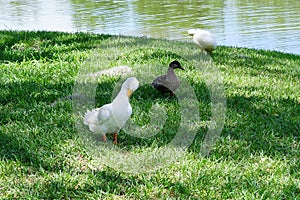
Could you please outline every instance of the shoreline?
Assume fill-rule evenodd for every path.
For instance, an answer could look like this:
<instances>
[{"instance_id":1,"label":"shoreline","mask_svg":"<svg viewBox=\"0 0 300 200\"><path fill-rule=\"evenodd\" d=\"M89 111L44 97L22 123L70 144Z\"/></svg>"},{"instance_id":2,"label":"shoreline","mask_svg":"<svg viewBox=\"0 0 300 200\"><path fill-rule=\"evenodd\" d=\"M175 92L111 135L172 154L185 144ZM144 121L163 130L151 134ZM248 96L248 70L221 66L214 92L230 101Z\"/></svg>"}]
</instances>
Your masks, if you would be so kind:
<instances>
[{"instance_id":1,"label":"shoreline","mask_svg":"<svg viewBox=\"0 0 300 200\"><path fill-rule=\"evenodd\" d=\"M142 38L158 40L166 40L171 42L176 41L185 42L189 42L186 40L172 40L166 39L154 38L143 36L136 36L124 35L120 34L118 35L102 33L83 32L71 31L70 32L66 31L57 31L39 30L0 30L0 33L14 32L19 33L23 32L24 33L39 33L44 34L49 33L71 34L75 34L74 35L78 34L97 35L116 36L126 37L137 38ZM300 54L291 53L277 50L269 49L260 49L248 47L236 46L216 45L219 47L224 47L240 49L246 49L260 51L273 52L295 56L300 56ZM190 40L192 43L192 38Z\"/></svg>"}]
</instances>

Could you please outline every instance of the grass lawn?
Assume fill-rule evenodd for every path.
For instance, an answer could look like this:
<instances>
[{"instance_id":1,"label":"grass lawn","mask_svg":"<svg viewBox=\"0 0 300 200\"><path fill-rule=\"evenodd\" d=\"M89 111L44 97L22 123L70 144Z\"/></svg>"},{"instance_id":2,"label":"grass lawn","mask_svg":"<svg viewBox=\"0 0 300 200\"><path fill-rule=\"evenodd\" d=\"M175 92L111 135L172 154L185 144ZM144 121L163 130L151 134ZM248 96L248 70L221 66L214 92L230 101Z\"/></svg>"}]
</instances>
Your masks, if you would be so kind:
<instances>
[{"instance_id":1,"label":"grass lawn","mask_svg":"<svg viewBox=\"0 0 300 200\"><path fill-rule=\"evenodd\" d=\"M201 57L194 44L185 42L80 33L75 34L50 32L0 31L0 199L13 198L44 199L300 199L300 83L300 56L270 51L219 46L211 57ZM100 106L111 101L116 92L120 81L125 80L120 76L102 76L96 80L96 85L81 87L83 82L79 75L97 71L97 66L104 66L108 68L120 65L129 65L138 77L142 86L132 95L131 102L134 111L130 121L141 127L153 119L155 123L164 122L161 128L149 138L138 137L140 129L133 135L120 131L118 148L122 149L123 153L154 152L170 143L180 128L181 123L188 120L180 110L181 106L180 101L174 97L163 96L147 84L148 78L164 73L169 62L176 59L180 61L185 71L178 70L175 72L191 86L197 102L195 112L201 121L191 125L196 134L184 154L173 162L154 171L133 174L117 170L111 165L104 163L117 161L113 159L95 163L96 158L88 149L82 139L83 126L78 125L78 113L74 112L74 102L64 98L81 89L86 90L95 87L94 97L95 101L85 106ZM205 156L200 156L202 143L210 128L209 124L213 111L213 92L220 92L226 100L226 117L222 131L218 139ZM164 109L164 120L149 116L149 110L155 105L162 105ZM218 80L222 84L224 91L210 90ZM210 65L199 69L196 59ZM141 164L132 162L133 168ZM153 134L149 128L147 134ZM160 165L159 161L153 165Z\"/></svg>"}]
</instances>

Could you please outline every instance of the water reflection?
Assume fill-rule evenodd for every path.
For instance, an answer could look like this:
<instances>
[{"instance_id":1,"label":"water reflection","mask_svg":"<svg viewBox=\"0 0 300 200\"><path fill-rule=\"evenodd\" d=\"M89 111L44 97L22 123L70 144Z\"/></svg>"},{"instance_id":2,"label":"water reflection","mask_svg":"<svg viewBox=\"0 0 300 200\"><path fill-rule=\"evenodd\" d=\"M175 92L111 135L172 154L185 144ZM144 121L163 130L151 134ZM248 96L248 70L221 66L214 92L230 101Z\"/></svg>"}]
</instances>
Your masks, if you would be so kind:
<instances>
[{"instance_id":1,"label":"water reflection","mask_svg":"<svg viewBox=\"0 0 300 200\"><path fill-rule=\"evenodd\" d=\"M76 29L80 30L96 32L104 32L116 34L120 33L124 31L124 29L132 29L136 28L134 23L135 15L134 11L130 7L132 5L125 1L100 1L78 0L70 0L73 12L73 22L75 23Z\"/></svg>"},{"instance_id":2,"label":"water reflection","mask_svg":"<svg viewBox=\"0 0 300 200\"><path fill-rule=\"evenodd\" d=\"M31 30L47 30L70 31L73 29L72 20L72 11L68 0L51 1L29 0L6 0L2 1L0 0L0 29L11 29L24 30L22 29Z\"/></svg>"},{"instance_id":3,"label":"water reflection","mask_svg":"<svg viewBox=\"0 0 300 200\"><path fill-rule=\"evenodd\" d=\"M300 2L296 0L280 1L282 0L268 0L264 1L254 0L250 2L234 0L194 1L183 0L179 1L171 0L163 1L155 0L151 1L141 0L108 0L104 1L84 0L55 0L51 1L41 0L5 0L0 2L0 29L52 30L63 31L84 31L99 33L106 33L157 37L171 39L190 40L186 33L186 30L193 27L198 27L210 30L216 34L220 45L239 46L256 48L271 49L300 54Z\"/></svg>"}]
</instances>

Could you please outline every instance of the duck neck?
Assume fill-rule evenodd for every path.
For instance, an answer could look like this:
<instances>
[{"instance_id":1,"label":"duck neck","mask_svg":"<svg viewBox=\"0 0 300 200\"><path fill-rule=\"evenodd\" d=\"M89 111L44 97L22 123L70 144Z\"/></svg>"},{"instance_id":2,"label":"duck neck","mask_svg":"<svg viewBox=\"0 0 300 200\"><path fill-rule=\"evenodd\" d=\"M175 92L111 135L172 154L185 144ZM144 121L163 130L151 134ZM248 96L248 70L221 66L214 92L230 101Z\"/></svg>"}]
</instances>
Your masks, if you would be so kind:
<instances>
[{"instance_id":1,"label":"duck neck","mask_svg":"<svg viewBox=\"0 0 300 200\"><path fill-rule=\"evenodd\" d=\"M115 98L112 103L115 104L115 103L119 104L121 103L125 103L129 102L129 99L126 93L126 90L121 90Z\"/></svg>"},{"instance_id":2,"label":"duck neck","mask_svg":"<svg viewBox=\"0 0 300 200\"><path fill-rule=\"evenodd\" d=\"M130 108L129 99L126 93L128 92L125 90L121 90L115 98L112 103L112 113L114 121L119 128L122 128L125 124L129 116L128 113Z\"/></svg>"},{"instance_id":3,"label":"duck neck","mask_svg":"<svg viewBox=\"0 0 300 200\"><path fill-rule=\"evenodd\" d=\"M169 76L175 75L174 70L172 67L169 67L167 73L168 77Z\"/></svg>"}]
</instances>

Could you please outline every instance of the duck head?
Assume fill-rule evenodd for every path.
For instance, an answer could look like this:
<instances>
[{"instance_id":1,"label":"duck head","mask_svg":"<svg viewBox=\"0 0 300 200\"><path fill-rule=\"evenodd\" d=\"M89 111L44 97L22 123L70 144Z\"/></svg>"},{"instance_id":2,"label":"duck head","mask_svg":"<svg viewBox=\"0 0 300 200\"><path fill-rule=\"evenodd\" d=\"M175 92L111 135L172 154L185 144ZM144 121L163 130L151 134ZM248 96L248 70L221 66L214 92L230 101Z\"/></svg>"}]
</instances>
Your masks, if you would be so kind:
<instances>
[{"instance_id":1,"label":"duck head","mask_svg":"<svg viewBox=\"0 0 300 200\"><path fill-rule=\"evenodd\" d=\"M139 87L139 82L135 77L131 77L127 79L122 85L122 90L126 90L126 94L129 98L135 90Z\"/></svg>"},{"instance_id":2,"label":"duck head","mask_svg":"<svg viewBox=\"0 0 300 200\"><path fill-rule=\"evenodd\" d=\"M189 29L188 32L189 35L193 35L198 31L202 29L200 29Z\"/></svg>"},{"instance_id":3,"label":"duck head","mask_svg":"<svg viewBox=\"0 0 300 200\"><path fill-rule=\"evenodd\" d=\"M184 69L181 65L177 60L173 61L169 64L169 67L174 69L178 68L182 70L184 70Z\"/></svg>"}]
</instances>

